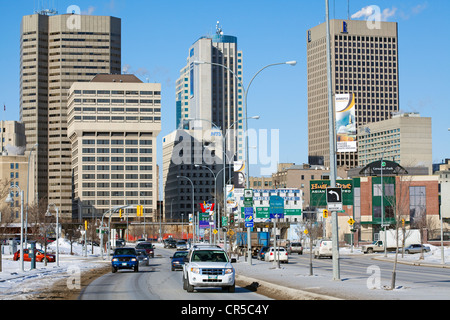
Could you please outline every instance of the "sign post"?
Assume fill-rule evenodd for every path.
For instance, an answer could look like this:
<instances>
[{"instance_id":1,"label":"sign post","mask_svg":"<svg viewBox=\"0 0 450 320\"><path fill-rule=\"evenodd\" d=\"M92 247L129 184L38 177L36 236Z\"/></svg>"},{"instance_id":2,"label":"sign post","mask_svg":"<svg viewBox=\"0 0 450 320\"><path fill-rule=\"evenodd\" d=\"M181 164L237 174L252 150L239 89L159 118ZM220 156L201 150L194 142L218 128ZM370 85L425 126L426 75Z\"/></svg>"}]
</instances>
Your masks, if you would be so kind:
<instances>
[{"instance_id":1,"label":"sign post","mask_svg":"<svg viewBox=\"0 0 450 320\"><path fill-rule=\"evenodd\" d=\"M284 216L284 199L278 196L270 196L270 218L274 219L274 229L273 233L274 235L274 259L273 264L276 265L276 268L280 268L279 253L279 251L277 245L277 236L276 232L277 230L276 225L277 219L281 217L282 219ZM278 254L278 259L277 257Z\"/></svg>"}]
</instances>

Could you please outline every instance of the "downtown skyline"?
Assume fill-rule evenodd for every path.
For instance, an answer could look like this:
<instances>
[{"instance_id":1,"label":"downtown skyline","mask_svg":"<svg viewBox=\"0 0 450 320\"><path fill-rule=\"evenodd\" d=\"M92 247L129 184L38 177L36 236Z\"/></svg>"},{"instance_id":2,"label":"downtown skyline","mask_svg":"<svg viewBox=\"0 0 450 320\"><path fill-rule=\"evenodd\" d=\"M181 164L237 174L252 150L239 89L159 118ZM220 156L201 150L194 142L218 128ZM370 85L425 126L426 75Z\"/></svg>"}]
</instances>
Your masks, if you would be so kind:
<instances>
[{"instance_id":1,"label":"downtown skyline","mask_svg":"<svg viewBox=\"0 0 450 320\"><path fill-rule=\"evenodd\" d=\"M283 1L275 3L267 1L230 1L225 4L196 1L189 4L179 1L156 2L104 1L79 1L75 3L59 0L54 3L59 14L64 13L68 6L76 3L84 14L116 16L122 20L122 72L134 74L144 82L157 82L162 84L162 128L157 147L161 151L161 138L175 129L175 82L188 54L187 49L200 37L213 34L218 20L225 34L237 37L239 46L244 53L244 85L248 84L252 76L262 67L268 64L292 60L298 61L295 68L282 67L272 68L259 76L249 92L248 105L248 116L259 115L261 119L248 125L257 130L279 129L279 162L294 162L299 164L308 162L307 113L306 38L308 29L324 22L325 10L324 0L311 3L304 1ZM400 111L418 112L424 117L432 117L433 149L433 162L437 163L448 157L449 114L445 75L450 68L447 57L449 46L448 35L444 34L445 13L450 5L443 1L383 1L350 3L350 11L347 7L347 1L330 1L330 18L346 19L348 14L359 20L365 19L363 8L369 5L379 5L385 20L398 23L399 33L399 77ZM36 2L29 0L16 5L1 3L2 12L11 12L5 18L1 40L4 45L0 55L3 66L0 82L0 104L6 105L6 110L0 109L0 120L20 120L19 100L20 32L20 21L22 16L34 13ZM253 165L250 172L251 176L259 176L258 165ZM160 153L157 161L161 168L162 158ZM273 113L274 106L278 110L276 118Z\"/></svg>"}]
</instances>

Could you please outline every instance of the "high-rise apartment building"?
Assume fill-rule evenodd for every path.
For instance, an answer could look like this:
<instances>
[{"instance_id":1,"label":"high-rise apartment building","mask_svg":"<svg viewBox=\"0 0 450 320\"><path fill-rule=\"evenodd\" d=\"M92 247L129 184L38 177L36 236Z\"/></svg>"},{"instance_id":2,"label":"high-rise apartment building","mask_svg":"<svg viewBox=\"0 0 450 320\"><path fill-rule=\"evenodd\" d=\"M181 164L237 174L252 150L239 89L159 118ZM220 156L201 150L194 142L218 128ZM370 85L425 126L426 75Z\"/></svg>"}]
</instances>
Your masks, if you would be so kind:
<instances>
[{"instance_id":1,"label":"high-rise apartment building","mask_svg":"<svg viewBox=\"0 0 450 320\"><path fill-rule=\"evenodd\" d=\"M330 20L330 48L332 67L331 73L333 94L355 94L356 127L369 123L390 119L392 114L398 112L399 108L398 37L397 23L391 22L379 22L375 28L365 21ZM323 23L307 31L307 62L308 84L308 148L309 156L323 157L325 166L329 168L328 89L327 85L326 24ZM343 152L337 154L337 167L344 166L351 168L358 166L358 152Z\"/></svg>"},{"instance_id":2,"label":"high-rise apartment building","mask_svg":"<svg viewBox=\"0 0 450 320\"><path fill-rule=\"evenodd\" d=\"M71 144L67 134L67 96L70 86L75 82L88 82L98 74L121 74L121 19L104 16L89 16L69 14L51 16L37 13L23 17L21 25L20 54L20 105L21 119L24 123L28 151L38 142L38 161L37 170L39 199L45 199L59 207L62 216L70 217L72 212Z\"/></svg>"},{"instance_id":3,"label":"high-rise apartment building","mask_svg":"<svg viewBox=\"0 0 450 320\"><path fill-rule=\"evenodd\" d=\"M75 219L89 219L100 216L105 212L116 206L131 205L135 207L127 209L130 216L136 217L136 205L142 205L147 222L152 218L157 220L156 212L158 196L158 181L156 139L161 130L161 84L143 82L133 75L98 75L89 83L74 83L69 92L68 123L68 132L72 146L71 163L72 161L74 210Z\"/></svg>"}]
</instances>

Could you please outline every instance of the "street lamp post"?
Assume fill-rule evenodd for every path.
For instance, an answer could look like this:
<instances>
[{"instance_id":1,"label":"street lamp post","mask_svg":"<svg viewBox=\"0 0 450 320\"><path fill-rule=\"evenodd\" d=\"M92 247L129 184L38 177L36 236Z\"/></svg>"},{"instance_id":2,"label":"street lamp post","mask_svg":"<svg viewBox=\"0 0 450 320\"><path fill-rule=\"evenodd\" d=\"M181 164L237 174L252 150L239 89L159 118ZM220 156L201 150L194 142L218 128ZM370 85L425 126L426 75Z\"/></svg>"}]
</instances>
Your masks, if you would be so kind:
<instances>
[{"instance_id":1,"label":"street lamp post","mask_svg":"<svg viewBox=\"0 0 450 320\"><path fill-rule=\"evenodd\" d=\"M28 219L29 195L29 178L30 162L32 153L38 145L38 143L36 143L32 148L30 151L29 155L27 173L27 187L26 204L25 223L25 243L27 248L28 239L27 237L28 231L27 232L28 225ZM36 168L34 168L35 170L36 173Z\"/></svg>"},{"instance_id":2,"label":"street lamp post","mask_svg":"<svg viewBox=\"0 0 450 320\"><path fill-rule=\"evenodd\" d=\"M177 176L177 179L183 178L188 180L191 183L192 187L192 211L194 224L193 225L193 241L195 244L196 228L195 216L194 197L195 193L194 192L194 185L191 179L188 178L183 176Z\"/></svg>"},{"instance_id":3,"label":"street lamp post","mask_svg":"<svg viewBox=\"0 0 450 320\"><path fill-rule=\"evenodd\" d=\"M227 66L220 64L211 62L199 61L194 61L194 64L209 64L219 66L224 68L228 70L236 79L244 92L244 98L245 118L242 120L245 120L245 143L246 161L246 165L245 163L247 177L246 182L246 186L247 190L250 187L249 180L250 175L249 170L249 154L248 131L248 117L247 98L250 87L256 77L264 70L268 68L273 66L284 65L289 65L294 66L298 63L295 61L290 61L279 63L270 64L262 68L254 75L246 89L245 89L243 84L240 78L236 74L236 73ZM248 262L251 266L251 249L250 228L248 228L247 236L248 250L247 254L248 258Z\"/></svg>"},{"instance_id":4,"label":"street lamp post","mask_svg":"<svg viewBox=\"0 0 450 320\"><path fill-rule=\"evenodd\" d=\"M59 261L59 221L59 211L58 207L54 204L49 204L47 210L47 214L45 215L51 215L50 212L50 207L53 206L55 207L56 211L56 247L57 245L56 252L56 257L57 267L59 267L60 266Z\"/></svg>"},{"instance_id":5,"label":"street lamp post","mask_svg":"<svg viewBox=\"0 0 450 320\"><path fill-rule=\"evenodd\" d=\"M24 214L23 210L24 204L24 194L22 190L16 185L14 185L10 187L10 191L6 200L6 203L12 204L14 201L11 196L11 189L15 188L19 191L21 199L21 224L20 249L20 264L21 272L24 272L24 258L23 260L24 252L24 245L23 247L24 241Z\"/></svg>"},{"instance_id":6,"label":"street lamp post","mask_svg":"<svg viewBox=\"0 0 450 320\"><path fill-rule=\"evenodd\" d=\"M124 209L132 207L132 206L125 205L123 206L115 207L105 212L102 216L101 225L100 224L101 243L101 256L103 260L103 223L104 217L108 214L109 214L109 218L108 235L109 241L108 239L107 248L107 254L109 257L110 251L110 240L111 242L110 235L110 227L111 215L116 212L122 209Z\"/></svg>"}]
</instances>

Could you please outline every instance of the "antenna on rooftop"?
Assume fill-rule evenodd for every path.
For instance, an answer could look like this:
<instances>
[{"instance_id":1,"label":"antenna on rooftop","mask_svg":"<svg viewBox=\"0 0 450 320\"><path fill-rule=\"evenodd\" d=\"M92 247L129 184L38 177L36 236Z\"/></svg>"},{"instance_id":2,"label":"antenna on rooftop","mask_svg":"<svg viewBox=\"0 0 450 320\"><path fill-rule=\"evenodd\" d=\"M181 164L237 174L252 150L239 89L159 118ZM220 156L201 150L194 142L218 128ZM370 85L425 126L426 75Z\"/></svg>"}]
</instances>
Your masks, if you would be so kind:
<instances>
[{"instance_id":1,"label":"antenna on rooftop","mask_svg":"<svg viewBox=\"0 0 450 320\"><path fill-rule=\"evenodd\" d=\"M55 15L58 13L55 6L55 0L37 0L38 3L37 10L34 12L41 15L45 15L49 16L51 15Z\"/></svg>"},{"instance_id":2,"label":"antenna on rooftop","mask_svg":"<svg viewBox=\"0 0 450 320\"><path fill-rule=\"evenodd\" d=\"M223 35L223 31L221 25L220 27L220 23L221 22L217 21L216 28L216 34L219 35Z\"/></svg>"}]
</instances>

